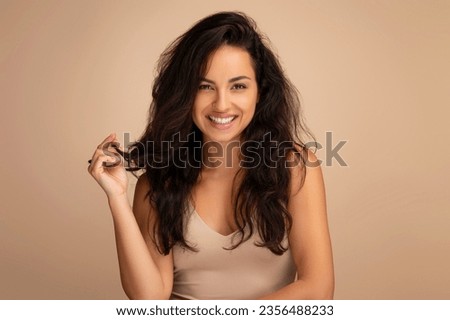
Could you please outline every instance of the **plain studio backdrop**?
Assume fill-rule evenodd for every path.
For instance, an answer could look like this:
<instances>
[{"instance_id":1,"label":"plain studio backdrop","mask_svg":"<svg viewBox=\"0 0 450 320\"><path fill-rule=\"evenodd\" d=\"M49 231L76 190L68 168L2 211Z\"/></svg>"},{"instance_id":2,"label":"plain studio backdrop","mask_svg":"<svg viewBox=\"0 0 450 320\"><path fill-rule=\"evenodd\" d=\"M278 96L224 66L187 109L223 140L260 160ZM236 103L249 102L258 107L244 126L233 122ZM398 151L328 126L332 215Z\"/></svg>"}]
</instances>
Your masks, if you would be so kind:
<instances>
[{"instance_id":1,"label":"plain studio backdrop","mask_svg":"<svg viewBox=\"0 0 450 320\"><path fill-rule=\"evenodd\" d=\"M254 18L262 31L268 35L288 75L299 90L307 122L322 145L327 145L327 132L331 132L330 148L346 140L339 153L346 165L333 159L331 163L323 163L330 229L333 242L336 280L335 299L450 299L450 168L449 138L450 74L450 1L361 1L182 1L34 1L0 0L0 82L1 126L0 299L126 299L121 287L112 221L104 192L87 172L87 163L99 143L111 132L116 132L122 143L125 132L134 140L144 131L157 58L167 45L200 18L221 10L240 10ZM136 179L130 175L129 195L132 200ZM320 159L326 160L326 149L317 152Z\"/></svg>"}]
</instances>

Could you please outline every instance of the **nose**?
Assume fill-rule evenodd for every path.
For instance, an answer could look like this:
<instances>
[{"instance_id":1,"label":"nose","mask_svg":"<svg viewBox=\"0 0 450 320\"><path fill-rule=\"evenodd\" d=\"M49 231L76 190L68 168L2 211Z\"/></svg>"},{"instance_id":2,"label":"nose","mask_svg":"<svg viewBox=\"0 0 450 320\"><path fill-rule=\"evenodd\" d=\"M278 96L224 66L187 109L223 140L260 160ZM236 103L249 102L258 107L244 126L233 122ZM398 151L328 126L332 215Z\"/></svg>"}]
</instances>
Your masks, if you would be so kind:
<instances>
[{"instance_id":1,"label":"nose","mask_svg":"<svg viewBox=\"0 0 450 320\"><path fill-rule=\"evenodd\" d=\"M230 107L230 103L228 95L225 90L217 90L216 93L215 98L213 102L213 109L218 112L224 112L228 111Z\"/></svg>"}]
</instances>

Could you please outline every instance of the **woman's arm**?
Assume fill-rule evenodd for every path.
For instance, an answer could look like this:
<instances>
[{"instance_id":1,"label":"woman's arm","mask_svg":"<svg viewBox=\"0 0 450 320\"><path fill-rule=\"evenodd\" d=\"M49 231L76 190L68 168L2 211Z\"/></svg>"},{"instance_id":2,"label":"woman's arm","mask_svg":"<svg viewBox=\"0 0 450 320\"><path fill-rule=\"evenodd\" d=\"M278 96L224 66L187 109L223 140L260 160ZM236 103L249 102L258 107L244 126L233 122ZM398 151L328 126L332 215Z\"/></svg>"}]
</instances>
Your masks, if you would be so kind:
<instances>
[{"instance_id":1,"label":"woman's arm","mask_svg":"<svg viewBox=\"0 0 450 320\"><path fill-rule=\"evenodd\" d=\"M308 149L308 161L306 169L306 175L303 187L299 190L301 178L301 171L299 166L292 168L291 183L291 194L288 208L293 220L292 229L289 236L289 245L297 268L298 280L271 294L262 297L259 299L317 299L324 300L333 299L334 289L334 273L332 251L327 219L325 190L321 168L315 155Z\"/></svg>"},{"instance_id":2,"label":"woman's arm","mask_svg":"<svg viewBox=\"0 0 450 320\"><path fill-rule=\"evenodd\" d=\"M169 299L172 290L173 278L173 266L172 253L166 256L161 255L157 250L147 230L152 230L153 220L153 211L148 201L144 198L149 188L145 174L138 179L133 204L133 213L126 196L108 199L113 218L122 285L125 292L130 299ZM150 225L148 222L150 217Z\"/></svg>"},{"instance_id":3,"label":"woman's arm","mask_svg":"<svg viewBox=\"0 0 450 320\"><path fill-rule=\"evenodd\" d=\"M138 179L132 209L128 200L127 193L128 179L123 165L112 167L104 167L102 162L113 160L111 142L118 142L114 133L105 139L97 148L92 158L88 171L104 190L107 196L113 219L122 286L129 299L168 299L171 293L173 278L173 262L171 253L166 256L161 255L155 247L147 230L153 231L154 212L145 196L150 188L145 174Z\"/></svg>"}]
</instances>

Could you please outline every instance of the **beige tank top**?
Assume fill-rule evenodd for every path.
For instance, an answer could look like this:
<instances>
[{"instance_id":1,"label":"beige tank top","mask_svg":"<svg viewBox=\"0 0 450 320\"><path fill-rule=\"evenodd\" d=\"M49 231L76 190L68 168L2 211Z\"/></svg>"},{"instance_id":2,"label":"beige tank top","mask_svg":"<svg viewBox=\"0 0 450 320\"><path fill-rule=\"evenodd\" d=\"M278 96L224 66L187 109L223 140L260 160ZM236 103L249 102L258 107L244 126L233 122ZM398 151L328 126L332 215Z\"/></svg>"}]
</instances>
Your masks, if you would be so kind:
<instances>
[{"instance_id":1,"label":"beige tank top","mask_svg":"<svg viewBox=\"0 0 450 320\"><path fill-rule=\"evenodd\" d=\"M185 236L186 240L197 248L197 252L185 249L178 245L173 246L174 274L174 280L172 294L170 299L222 299L226 300L233 299L256 299L273 292L294 281L296 276L296 268L289 249L281 256L275 255L268 249L264 247L258 247L253 244L261 239L257 232L249 240L232 250L226 250L232 243L234 234L224 236L211 229L201 218L191 205L186 225Z\"/></svg>"}]
</instances>

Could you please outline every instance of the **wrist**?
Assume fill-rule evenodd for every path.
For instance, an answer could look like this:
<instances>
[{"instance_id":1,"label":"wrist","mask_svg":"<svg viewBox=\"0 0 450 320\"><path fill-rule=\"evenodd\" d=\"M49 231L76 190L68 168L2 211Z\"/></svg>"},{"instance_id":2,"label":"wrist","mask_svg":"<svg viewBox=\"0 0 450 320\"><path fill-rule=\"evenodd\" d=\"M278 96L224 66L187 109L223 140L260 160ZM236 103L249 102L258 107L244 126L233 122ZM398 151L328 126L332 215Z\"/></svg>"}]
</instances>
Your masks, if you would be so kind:
<instances>
[{"instance_id":1,"label":"wrist","mask_svg":"<svg viewBox=\"0 0 450 320\"><path fill-rule=\"evenodd\" d=\"M116 203L125 203L125 202L129 204L129 200L127 194L128 193L121 193L123 194L107 195L108 201L109 204Z\"/></svg>"}]
</instances>

